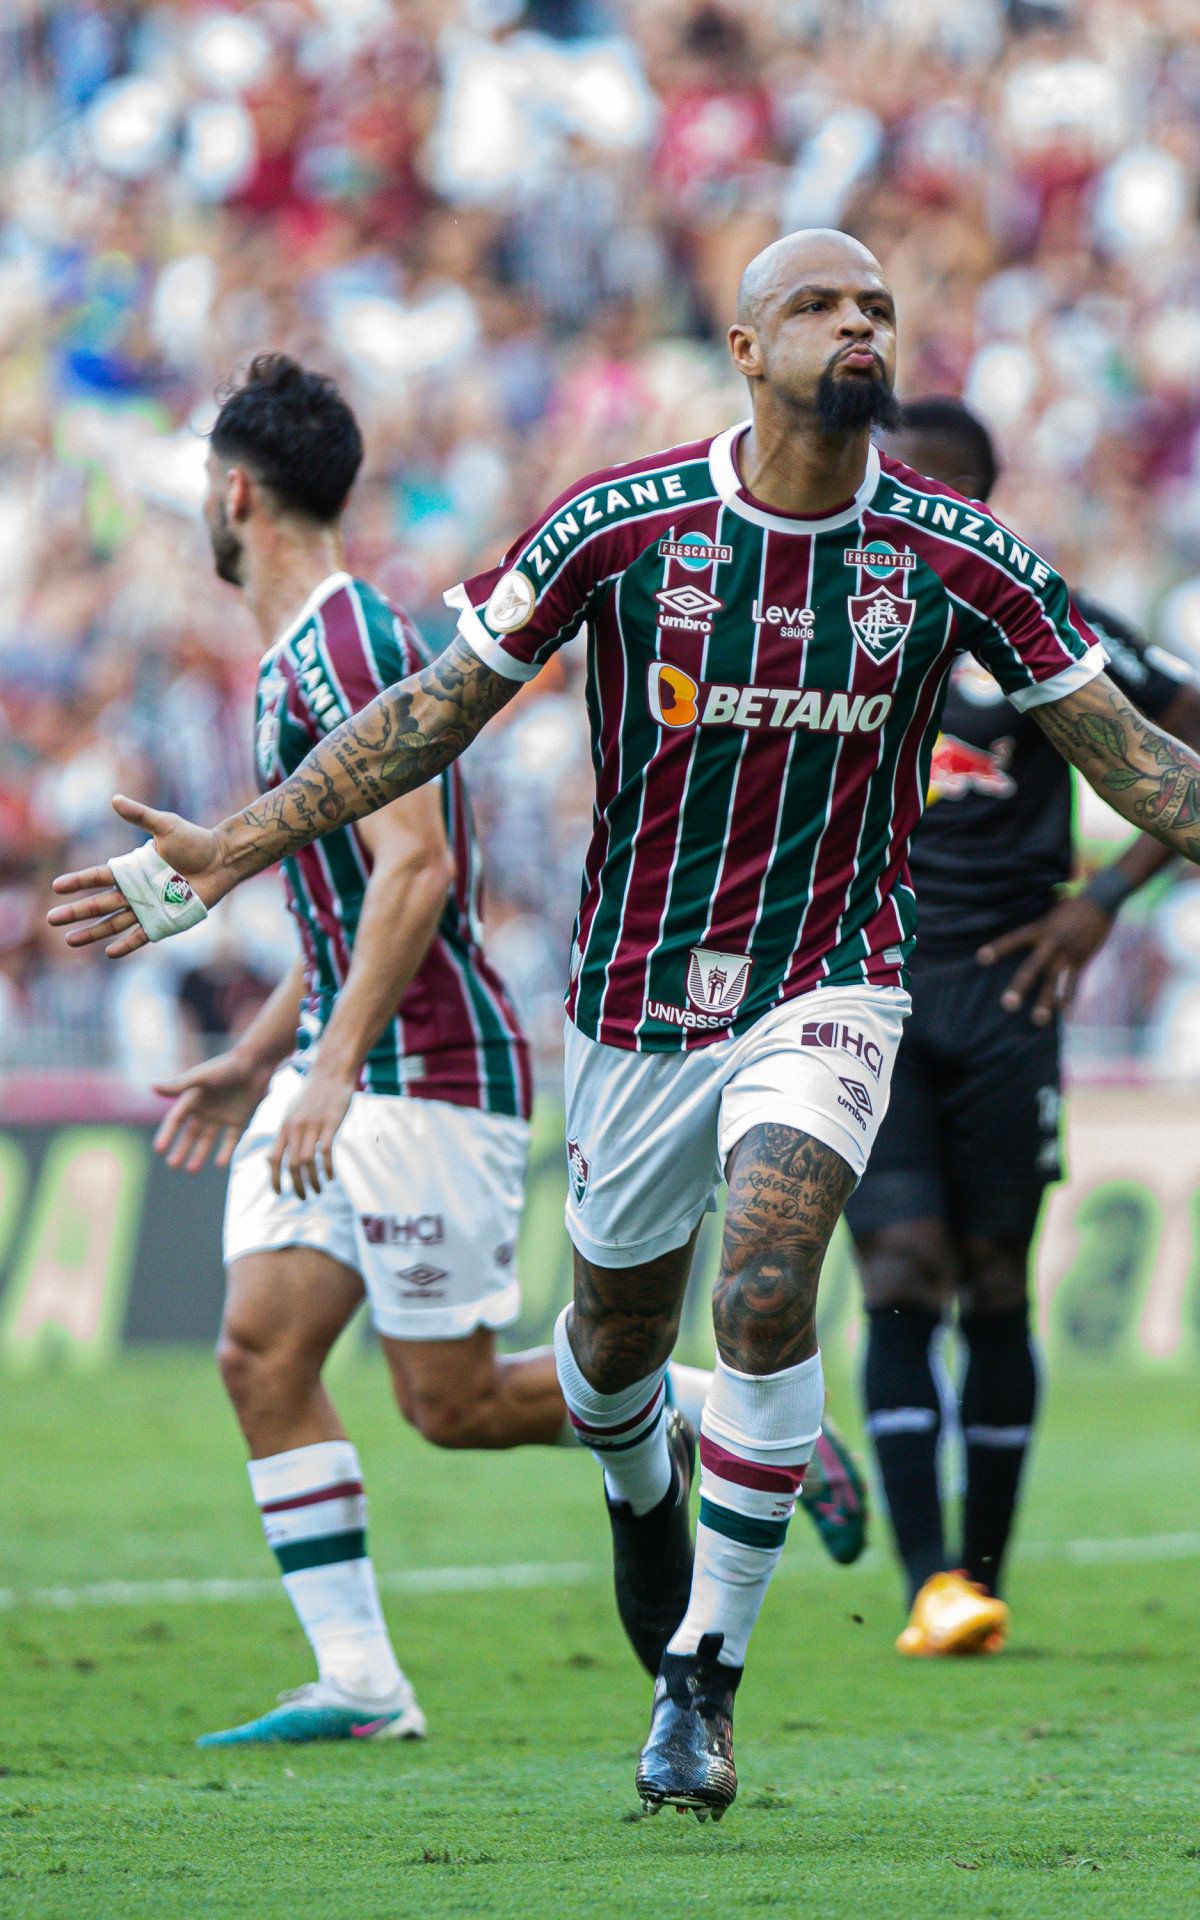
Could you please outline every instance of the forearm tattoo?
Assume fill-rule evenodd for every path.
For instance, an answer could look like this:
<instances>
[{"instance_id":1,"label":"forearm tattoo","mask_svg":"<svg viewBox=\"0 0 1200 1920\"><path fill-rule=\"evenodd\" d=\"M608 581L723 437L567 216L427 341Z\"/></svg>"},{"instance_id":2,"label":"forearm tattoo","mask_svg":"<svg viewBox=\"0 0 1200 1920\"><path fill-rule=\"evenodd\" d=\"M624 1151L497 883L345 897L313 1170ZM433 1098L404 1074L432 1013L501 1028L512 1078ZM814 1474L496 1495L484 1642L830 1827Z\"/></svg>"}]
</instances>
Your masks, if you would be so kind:
<instances>
[{"instance_id":1,"label":"forearm tattoo","mask_svg":"<svg viewBox=\"0 0 1200 1920\"><path fill-rule=\"evenodd\" d=\"M782 1125L766 1124L753 1127L736 1146L727 1167L729 1190L720 1269L713 1293L713 1319L719 1353L729 1366L754 1374L778 1371L801 1362L816 1350L815 1321L818 1280L829 1240L854 1185L853 1170L836 1151L807 1135Z\"/></svg>"},{"instance_id":2,"label":"forearm tattoo","mask_svg":"<svg viewBox=\"0 0 1200 1920\"><path fill-rule=\"evenodd\" d=\"M428 782L463 752L490 718L512 698L520 684L490 670L460 636L423 672L390 688L328 735L287 780L217 829L225 845L228 864L244 877Z\"/></svg>"},{"instance_id":3,"label":"forearm tattoo","mask_svg":"<svg viewBox=\"0 0 1200 1920\"><path fill-rule=\"evenodd\" d=\"M1106 676L1101 675L1064 700L1032 709L1033 716L1059 751L1124 818L1195 861L1200 859L1200 755L1147 720Z\"/></svg>"}]
</instances>

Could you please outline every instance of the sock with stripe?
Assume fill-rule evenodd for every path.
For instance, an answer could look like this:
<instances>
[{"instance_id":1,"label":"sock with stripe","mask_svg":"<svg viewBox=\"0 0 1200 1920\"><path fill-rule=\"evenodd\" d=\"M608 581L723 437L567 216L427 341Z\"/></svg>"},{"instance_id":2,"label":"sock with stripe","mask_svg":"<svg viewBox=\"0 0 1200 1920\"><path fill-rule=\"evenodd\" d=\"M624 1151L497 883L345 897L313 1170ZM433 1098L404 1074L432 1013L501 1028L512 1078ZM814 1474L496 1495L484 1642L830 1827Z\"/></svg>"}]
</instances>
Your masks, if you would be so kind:
<instances>
[{"instance_id":1,"label":"sock with stripe","mask_svg":"<svg viewBox=\"0 0 1200 1920\"><path fill-rule=\"evenodd\" d=\"M559 1315L554 1336L557 1371L569 1417L581 1444L587 1447L604 1469L606 1493L612 1503L627 1502L636 1516L644 1515L664 1499L671 1486L672 1471L663 1418L666 1403L664 1386L665 1364L634 1384L614 1394L601 1394L586 1381L575 1359L567 1334L568 1307Z\"/></svg>"},{"instance_id":2,"label":"sock with stripe","mask_svg":"<svg viewBox=\"0 0 1200 1920\"><path fill-rule=\"evenodd\" d=\"M265 1537L278 1558L284 1585L317 1660L320 1678L365 1701L390 1697L402 1678L382 1614L373 1566L366 1549L366 1503L357 1451L347 1440L314 1444L247 1463L253 1492L261 1512Z\"/></svg>"},{"instance_id":3,"label":"sock with stripe","mask_svg":"<svg viewBox=\"0 0 1200 1920\"><path fill-rule=\"evenodd\" d=\"M695 1655L705 1635L721 1635L719 1663L741 1669L749 1638L780 1556L804 1473L820 1431L825 1392L820 1353L801 1364L771 1375L751 1376L729 1368L718 1358L702 1417L700 1434L701 1494L691 1595L686 1615L668 1647L671 1654Z\"/></svg>"},{"instance_id":4,"label":"sock with stripe","mask_svg":"<svg viewBox=\"0 0 1200 1920\"><path fill-rule=\"evenodd\" d=\"M1037 1392L1036 1362L1029 1333L1026 1306L997 1313L964 1315L959 1325L969 1356L961 1397L961 1411L967 1466L964 1518L963 1566L969 1577L996 1594L1018 1496L1020 1481L1036 1410Z\"/></svg>"},{"instance_id":5,"label":"sock with stripe","mask_svg":"<svg viewBox=\"0 0 1200 1920\"><path fill-rule=\"evenodd\" d=\"M869 1310L869 1330L863 1376L868 1429L876 1456L892 1530L907 1576L910 1604L926 1579L947 1566L938 1473L938 1446L941 1429L941 1405L932 1362L932 1346L941 1324L940 1315L913 1309L878 1308Z\"/></svg>"}]
</instances>

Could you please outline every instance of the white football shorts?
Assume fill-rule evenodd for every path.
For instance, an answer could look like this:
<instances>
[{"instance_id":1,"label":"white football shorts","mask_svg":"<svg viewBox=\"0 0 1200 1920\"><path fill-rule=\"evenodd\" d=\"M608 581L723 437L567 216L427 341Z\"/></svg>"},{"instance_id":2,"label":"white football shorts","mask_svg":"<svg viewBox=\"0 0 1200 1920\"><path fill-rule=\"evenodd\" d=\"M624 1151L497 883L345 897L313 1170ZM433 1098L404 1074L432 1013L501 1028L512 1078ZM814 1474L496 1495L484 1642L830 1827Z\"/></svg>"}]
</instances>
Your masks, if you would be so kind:
<instances>
[{"instance_id":1,"label":"white football shorts","mask_svg":"<svg viewBox=\"0 0 1200 1920\"><path fill-rule=\"evenodd\" d=\"M687 1053L640 1053L601 1045L566 1023L565 1080L568 1174L567 1229L579 1252L600 1266L635 1266L685 1244L705 1211L712 1211L728 1154L752 1126L777 1123L808 1134L837 1151L860 1179L888 1103L893 1065L911 1000L898 987L830 986L791 999L765 1015L742 1035L715 1041Z\"/></svg>"},{"instance_id":2,"label":"white football shorts","mask_svg":"<svg viewBox=\"0 0 1200 1920\"><path fill-rule=\"evenodd\" d=\"M528 1156L529 1125L522 1120L438 1101L356 1092L333 1144L333 1177L316 1196L300 1201L288 1180L280 1197L272 1190L268 1155L281 1123L304 1085L304 1075L289 1063L277 1071L232 1159L225 1214L224 1253L226 1264L249 1253L303 1245L324 1252L362 1276L376 1328L385 1336L408 1340L463 1339L479 1326L498 1328L514 1321L521 1305L515 1255Z\"/></svg>"}]
</instances>

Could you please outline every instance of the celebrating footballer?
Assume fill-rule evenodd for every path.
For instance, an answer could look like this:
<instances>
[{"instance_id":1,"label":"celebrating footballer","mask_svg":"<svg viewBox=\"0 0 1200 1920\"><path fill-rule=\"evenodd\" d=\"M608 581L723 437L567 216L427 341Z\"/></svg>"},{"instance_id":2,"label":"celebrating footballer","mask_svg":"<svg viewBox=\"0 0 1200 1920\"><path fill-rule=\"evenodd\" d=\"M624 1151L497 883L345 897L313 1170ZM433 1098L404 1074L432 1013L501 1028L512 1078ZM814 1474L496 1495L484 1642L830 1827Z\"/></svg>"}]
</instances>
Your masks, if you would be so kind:
<instances>
[{"instance_id":1,"label":"celebrating footballer","mask_svg":"<svg viewBox=\"0 0 1200 1920\"><path fill-rule=\"evenodd\" d=\"M1185 857L1200 861L1200 757L1143 716L1105 673L1106 655L1055 570L976 502L878 451L871 430L895 428L896 309L876 260L852 238L827 230L790 234L748 265L729 349L750 390L751 419L715 437L587 477L565 491L492 569L447 596L460 615L454 643L336 724L260 801L211 830L122 798L116 810L154 841L119 865L63 876L53 921L118 956L193 921L246 877L434 782L557 649L585 630L597 803L568 970L566 1047L567 1223L575 1251L574 1297L554 1332L558 1379L572 1423L603 1466L624 1624L657 1671L650 1729L635 1775L642 1804L722 1817L736 1796L731 1720L749 1644L821 1425L824 1391L815 1327L817 1280L831 1233L864 1172L886 1109L906 1015L918 909L907 868L952 667L967 654L1122 816ZM686 1513L686 1465L672 1441L664 1384L698 1228L723 1178L729 1191L713 1311L718 1359L700 1421L700 1512L693 1553Z\"/></svg>"}]
</instances>

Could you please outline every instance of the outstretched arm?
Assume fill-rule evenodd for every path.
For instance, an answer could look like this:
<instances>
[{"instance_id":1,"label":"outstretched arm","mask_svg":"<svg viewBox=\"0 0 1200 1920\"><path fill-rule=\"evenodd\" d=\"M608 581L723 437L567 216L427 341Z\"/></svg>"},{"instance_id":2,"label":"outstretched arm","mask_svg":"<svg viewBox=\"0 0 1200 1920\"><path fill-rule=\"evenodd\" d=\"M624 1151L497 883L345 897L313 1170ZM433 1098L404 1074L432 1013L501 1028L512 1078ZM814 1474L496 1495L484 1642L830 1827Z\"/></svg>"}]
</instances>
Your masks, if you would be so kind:
<instances>
[{"instance_id":1,"label":"outstretched arm","mask_svg":"<svg viewBox=\"0 0 1200 1920\"><path fill-rule=\"evenodd\" d=\"M1118 813L1178 853L1200 865L1200 754L1147 720L1105 674L1101 674L1061 700L1032 708L1032 715L1056 747Z\"/></svg>"},{"instance_id":2,"label":"outstretched arm","mask_svg":"<svg viewBox=\"0 0 1200 1920\"><path fill-rule=\"evenodd\" d=\"M461 754L487 722L515 695L521 683L489 668L459 635L425 671L395 684L329 734L285 782L212 830L117 796L113 806L121 817L152 835L158 852L209 908L246 878L331 831L376 810L429 781ZM59 895L85 893L92 896L52 910L51 924L73 927L67 942L79 946L110 940L107 952L116 958L145 944L146 937L106 866L63 875L53 883Z\"/></svg>"},{"instance_id":3,"label":"outstretched arm","mask_svg":"<svg viewBox=\"0 0 1200 1920\"><path fill-rule=\"evenodd\" d=\"M1176 853L1152 835L1141 833L1108 865L1101 868L1081 890L1056 902L1044 916L987 942L975 955L980 964L988 967L1017 952L1026 954L1000 998L1007 1011L1015 1011L1032 996L1031 1018L1036 1025L1045 1025L1071 1004L1081 975L1114 926L1121 904L1172 863ZM1200 691L1185 683L1158 718L1162 730L1189 746L1200 749Z\"/></svg>"}]
</instances>

